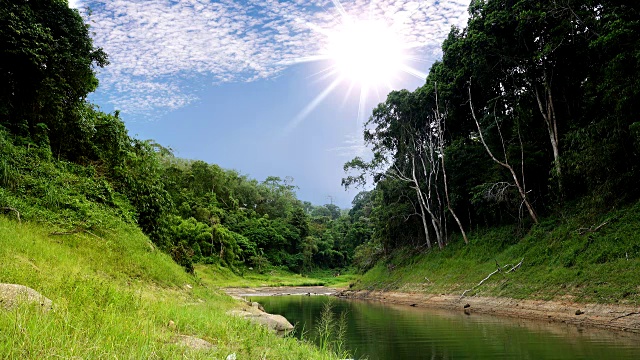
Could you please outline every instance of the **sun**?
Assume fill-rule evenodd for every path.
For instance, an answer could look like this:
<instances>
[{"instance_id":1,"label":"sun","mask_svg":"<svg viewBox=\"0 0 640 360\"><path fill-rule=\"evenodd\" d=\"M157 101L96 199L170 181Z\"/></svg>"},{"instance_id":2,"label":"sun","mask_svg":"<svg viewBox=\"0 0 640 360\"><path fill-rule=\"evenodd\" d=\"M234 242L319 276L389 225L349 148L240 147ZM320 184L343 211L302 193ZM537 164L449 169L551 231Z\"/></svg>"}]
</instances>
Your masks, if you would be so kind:
<instances>
[{"instance_id":1,"label":"sun","mask_svg":"<svg viewBox=\"0 0 640 360\"><path fill-rule=\"evenodd\" d=\"M313 62L325 62L330 65L318 73L323 80L333 76L333 81L300 111L287 127L286 133L295 128L341 84L347 81L351 83L345 100L354 88L359 88L358 123L362 123L367 113L365 109L368 98L372 95L377 95L376 99L380 101L380 95L392 90L401 79L401 75L406 74L424 80L428 75L408 64L420 60L411 54L411 50L418 45L405 43L403 37L393 29L401 28L402 23L395 24L393 18L385 19L380 17L374 18L371 11L366 19L347 12L339 0L331 0L339 14L337 24L329 30L298 19L312 30L326 37L326 43L318 53L300 57L284 63L286 65Z\"/></svg>"},{"instance_id":2,"label":"sun","mask_svg":"<svg viewBox=\"0 0 640 360\"><path fill-rule=\"evenodd\" d=\"M343 77L366 87L385 85L390 87L389 83L402 71L405 62L402 39L393 32L385 23L380 21L366 20L362 21L350 21L342 24L328 35L328 55L333 62L339 74Z\"/></svg>"}]
</instances>

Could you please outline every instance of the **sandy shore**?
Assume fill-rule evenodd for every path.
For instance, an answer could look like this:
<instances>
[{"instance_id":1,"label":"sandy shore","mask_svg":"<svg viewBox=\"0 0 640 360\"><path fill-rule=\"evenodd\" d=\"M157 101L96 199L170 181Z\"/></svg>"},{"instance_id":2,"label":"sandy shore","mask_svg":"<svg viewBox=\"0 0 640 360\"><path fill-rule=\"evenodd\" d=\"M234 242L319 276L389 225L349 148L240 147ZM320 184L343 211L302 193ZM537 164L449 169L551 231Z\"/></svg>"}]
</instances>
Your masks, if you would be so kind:
<instances>
[{"instance_id":1,"label":"sandy shore","mask_svg":"<svg viewBox=\"0 0 640 360\"><path fill-rule=\"evenodd\" d=\"M267 287L245 288L226 288L220 289L234 297L245 298L255 296L273 296L296 295L335 295L339 292L337 289L320 286L289 287L288 287L281 286L283 287Z\"/></svg>"},{"instance_id":2,"label":"sandy shore","mask_svg":"<svg viewBox=\"0 0 640 360\"><path fill-rule=\"evenodd\" d=\"M640 333L640 307L631 305L599 304L583 304L567 301L521 300L506 298L474 297L467 297L460 299L460 296L374 291L352 291L346 290L335 294L339 297L372 300L396 304L443 309L464 312L468 314L476 313L571 324L575 325L602 328L612 330Z\"/></svg>"}]
</instances>

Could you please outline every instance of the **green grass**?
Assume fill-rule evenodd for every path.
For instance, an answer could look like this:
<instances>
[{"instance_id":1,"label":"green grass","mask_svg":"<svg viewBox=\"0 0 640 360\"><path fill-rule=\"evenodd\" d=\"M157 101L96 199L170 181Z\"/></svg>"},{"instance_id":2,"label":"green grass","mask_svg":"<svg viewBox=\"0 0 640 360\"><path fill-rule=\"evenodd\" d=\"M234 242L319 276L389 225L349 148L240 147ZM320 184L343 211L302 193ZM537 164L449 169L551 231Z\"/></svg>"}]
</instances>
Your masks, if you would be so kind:
<instances>
[{"instance_id":1,"label":"green grass","mask_svg":"<svg viewBox=\"0 0 640 360\"><path fill-rule=\"evenodd\" d=\"M436 294L461 294L465 290L473 287L496 269L496 261L503 266L507 264L514 265L524 259L520 269L508 275L497 274L468 295L495 296L535 299L571 299L581 302L640 304L640 203L602 215L580 213L543 221L522 237L514 227L499 228L471 233L469 245L464 245L460 239L456 239L442 251L434 250L417 255L411 251L401 250L385 261L379 263L359 280L352 283L352 289L377 289ZM589 228L594 229L602 224L606 224L594 232L583 230Z\"/></svg>"},{"instance_id":2,"label":"green grass","mask_svg":"<svg viewBox=\"0 0 640 360\"><path fill-rule=\"evenodd\" d=\"M218 265L195 265L196 273L203 284L214 287L265 287L288 286L325 286L339 288L346 288L352 282L356 280L359 276L350 272L337 274L335 270L317 270L307 274L298 274L279 269L273 269L260 273L253 271L245 271L240 274L236 274L229 269Z\"/></svg>"},{"instance_id":3,"label":"green grass","mask_svg":"<svg viewBox=\"0 0 640 360\"><path fill-rule=\"evenodd\" d=\"M197 278L188 275L165 254L153 248L146 237L133 226L122 223L120 227L97 236L82 232L69 235L50 235L52 229L45 225L30 223L20 224L10 217L0 217L0 282L22 284L33 288L53 300L54 308L49 312L44 312L36 306L24 305L12 310L0 310L0 358L15 359L70 358L95 359L107 358L142 359L161 359L180 358L199 359L224 358L234 352L239 359L334 359L332 353L320 351L312 345L290 338L279 338L264 328L242 319L227 316L226 311L236 306L236 302L212 287L200 283ZM209 341L214 347L208 350L193 350L177 345L173 339L176 335L192 335ZM176 327L168 326L169 321L173 321Z\"/></svg>"}]
</instances>

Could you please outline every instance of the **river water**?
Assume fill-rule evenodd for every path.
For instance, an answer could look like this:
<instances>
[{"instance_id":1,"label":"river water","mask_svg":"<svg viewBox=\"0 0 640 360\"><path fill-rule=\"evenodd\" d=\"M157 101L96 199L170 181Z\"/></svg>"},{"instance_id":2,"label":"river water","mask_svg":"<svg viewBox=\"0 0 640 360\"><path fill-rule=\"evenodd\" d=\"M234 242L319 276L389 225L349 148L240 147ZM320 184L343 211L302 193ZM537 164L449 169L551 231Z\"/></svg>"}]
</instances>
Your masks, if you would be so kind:
<instances>
[{"instance_id":1,"label":"river water","mask_svg":"<svg viewBox=\"0 0 640 360\"><path fill-rule=\"evenodd\" d=\"M462 312L445 311L338 298L323 296L275 296L271 297L252 297L251 300L261 302L267 312L283 315L299 329L305 329L304 339L312 339L316 336L314 331L324 304L330 300L335 314L346 312L346 347L355 359L366 358L371 360L432 359L602 359L640 359L640 335L581 328L568 325L474 314L466 315Z\"/></svg>"}]
</instances>

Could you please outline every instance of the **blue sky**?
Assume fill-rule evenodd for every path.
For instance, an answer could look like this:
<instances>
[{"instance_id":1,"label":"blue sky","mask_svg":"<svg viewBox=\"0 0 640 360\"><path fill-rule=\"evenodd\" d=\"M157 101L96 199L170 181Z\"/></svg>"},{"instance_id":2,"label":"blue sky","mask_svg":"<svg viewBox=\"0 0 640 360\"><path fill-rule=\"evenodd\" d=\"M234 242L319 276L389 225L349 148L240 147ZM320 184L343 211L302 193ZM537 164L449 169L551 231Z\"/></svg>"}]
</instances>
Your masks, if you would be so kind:
<instances>
[{"instance_id":1,"label":"blue sky","mask_svg":"<svg viewBox=\"0 0 640 360\"><path fill-rule=\"evenodd\" d=\"M172 148L179 157L202 160L235 170L261 181L268 176L293 177L299 198L319 205L331 202L347 208L358 190L344 191L340 184L344 163L356 156L367 156L362 141L363 123L391 89L414 89L424 84L424 77L433 62L440 57L440 46L452 25L461 27L466 25L468 0L387 1L345 0L240 1L236 0L74 0L69 5L79 9L91 26L94 42L108 53L111 65L99 71L100 88L89 98L105 111L120 110L130 134L142 139L152 139ZM381 83L365 84L336 69L335 59L331 52L332 39L345 36L343 24L374 20L394 34L393 43L403 43L403 70ZM375 49L370 58L384 57L385 53Z\"/></svg>"}]
</instances>

